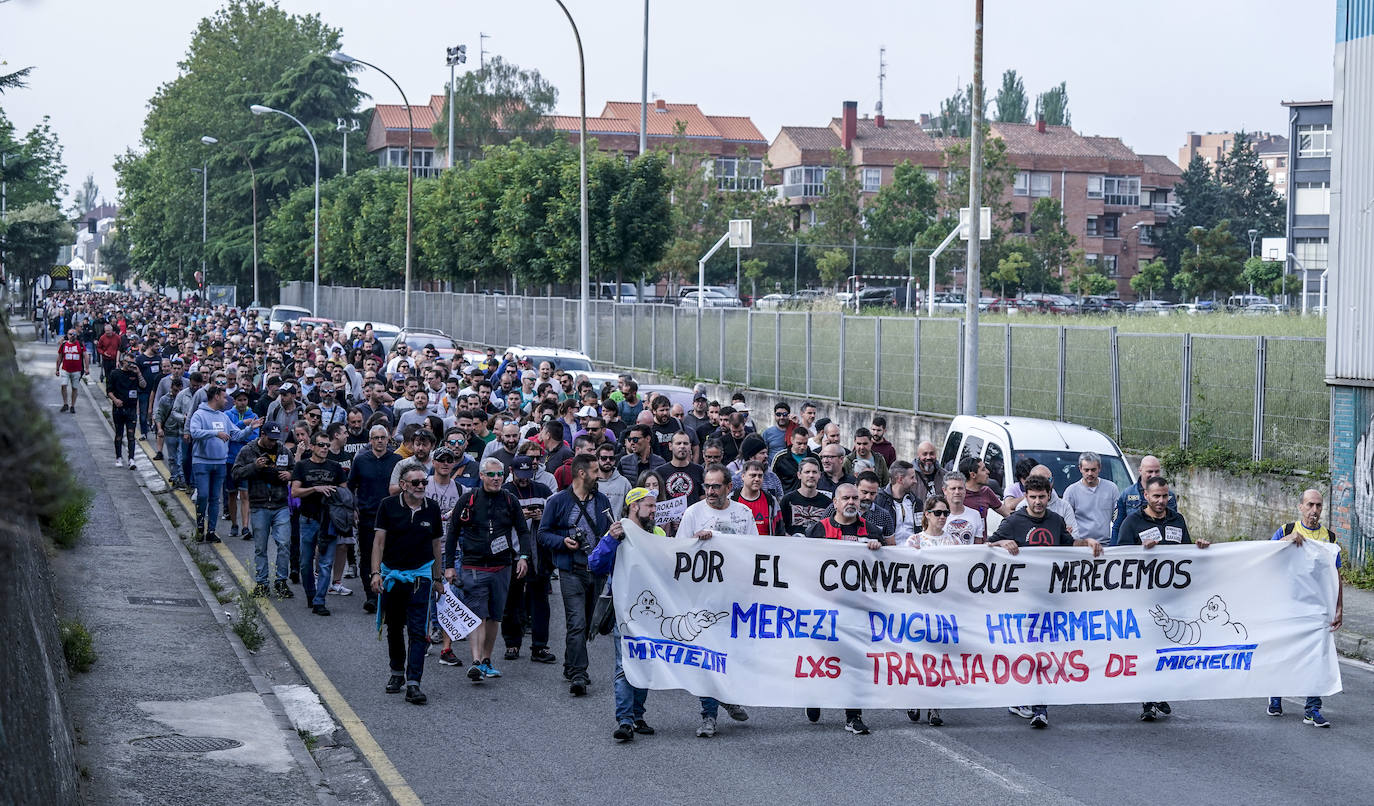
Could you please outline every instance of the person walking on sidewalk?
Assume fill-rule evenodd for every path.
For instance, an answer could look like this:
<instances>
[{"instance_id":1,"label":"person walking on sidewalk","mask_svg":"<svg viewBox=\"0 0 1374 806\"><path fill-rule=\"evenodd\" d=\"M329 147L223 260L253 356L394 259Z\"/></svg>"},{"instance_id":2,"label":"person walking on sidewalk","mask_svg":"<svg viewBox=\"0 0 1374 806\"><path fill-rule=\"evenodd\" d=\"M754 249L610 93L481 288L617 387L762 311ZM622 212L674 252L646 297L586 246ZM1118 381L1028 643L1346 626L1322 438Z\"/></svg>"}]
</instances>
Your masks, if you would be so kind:
<instances>
[{"instance_id":1,"label":"person walking on sidewalk","mask_svg":"<svg viewBox=\"0 0 1374 806\"><path fill-rule=\"evenodd\" d=\"M386 623L390 674L385 689L386 693L399 693L404 685L406 701L420 706L428 700L420 689L425 657L429 644L428 617L431 591L437 580L434 576L439 565L443 530L441 513L437 502L424 496L428 475L420 466L411 466L401 476L401 493L384 499L377 510L371 562L370 588L374 595L382 596L378 624Z\"/></svg>"},{"instance_id":2,"label":"person walking on sidewalk","mask_svg":"<svg viewBox=\"0 0 1374 806\"><path fill-rule=\"evenodd\" d=\"M96 350L99 356L102 368L102 381L106 380L111 372L116 368L118 358L121 348L122 339L120 334L114 329L113 325L107 323L96 343Z\"/></svg>"},{"instance_id":3,"label":"person walking on sidewalk","mask_svg":"<svg viewBox=\"0 0 1374 806\"><path fill-rule=\"evenodd\" d=\"M320 616L331 615L326 605L335 554L335 534L328 517L328 500L347 479L341 465L329 459L330 441L324 431L316 430L310 436L310 453L295 463L292 472L291 495L299 499L300 545L299 563L302 583L307 600L314 614ZM319 576L316 576L317 561Z\"/></svg>"},{"instance_id":4,"label":"person walking on sidewalk","mask_svg":"<svg viewBox=\"0 0 1374 806\"><path fill-rule=\"evenodd\" d=\"M294 595L287 583L290 565L290 514L288 504L288 490L292 475L292 457L280 442L282 434L279 426L274 423L266 423L261 428L257 439L240 449L230 474L246 487L250 522L254 539L255 573L254 596L267 596L269 577L269 545L275 545L275 582L273 589L279 599L291 599Z\"/></svg>"},{"instance_id":5,"label":"person walking on sidewalk","mask_svg":"<svg viewBox=\"0 0 1374 806\"><path fill-rule=\"evenodd\" d=\"M127 355L121 357L118 367L109 371L106 376L106 395L112 406L111 412L114 431L115 467L122 467L121 446L122 438L127 440L129 456L128 468L136 469L135 450L138 398L140 391L146 384L132 357Z\"/></svg>"},{"instance_id":6,"label":"person walking on sidewalk","mask_svg":"<svg viewBox=\"0 0 1374 806\"><path fill-rule=\"evenodd\" d=\"M191 474L196 490L196 536L201 542L212 543L222 542L215 532L215 525L218 521L229 443L233 438L241 439L260 424L261 420L247 420L242 428L236 428L224 412L226 397L222 387L211 385L205 388L206 399L190 418L187 431L192 442Z\"/></svg>"},{"instance_id":7,"label":"person walking on sidewalk","mask_svg":"<svg viewBox=\"0 0 1374 806\"><path fill-rule=\"evenodd\" d=\"M169 482L174 489L186 489L186 480L183 466L180 460L180 448L186 423L182 415L176 408L174 404L175 399L182 390L183 382L181 376L174 376L170 379L168 392L157 399L155 406L154 420L160 444L168 445L168 450L176 454L172 459L165 460L169 475ZM159 451L154 460L164 460L163 452Z\"/></svg>"},{"instance_id":8,"label":"person walking on sidewalk","mask_svg":"<svg viewBox=\"0 0 1374 806\"><path fill-rule=\"evenodd\" d=\"M1328 529L1320 524L1324 500L1322 493L1316 489L1307 489L1302 495L1300 502L1300 520L1281 525L1270 539L1290 541L1295 547L1299 547L1307 540L1322 542L1334 542L1335 538ZM1322 700L1320 696L1307 696L1304 706L1304 725L1328 729L1332 724L1321 714ZM1343 587L1338 574L1337 579L1338 591L1334 617L1329 627L1333 631L1339 630L1343 622ZM1270 697L1267 712L1269 716L1279 717L1283 714L1281 697ZM1342 567L1338 551L1335 559L1337 568Z\"/></svg>"},{"instance_id":9,"label":"person walking on sidewalk","mask_svg":"<svg viewBox=\"0 0 1374 806\"><path fill-rule=\"evenodd\" d=\"M79 385L88 373L89 356L85 348L72 332L68 332L59 346L55 376L61 378L61 392L63 403L61 411L75 413L75 406Z\"/></svg>"}]
</instances>

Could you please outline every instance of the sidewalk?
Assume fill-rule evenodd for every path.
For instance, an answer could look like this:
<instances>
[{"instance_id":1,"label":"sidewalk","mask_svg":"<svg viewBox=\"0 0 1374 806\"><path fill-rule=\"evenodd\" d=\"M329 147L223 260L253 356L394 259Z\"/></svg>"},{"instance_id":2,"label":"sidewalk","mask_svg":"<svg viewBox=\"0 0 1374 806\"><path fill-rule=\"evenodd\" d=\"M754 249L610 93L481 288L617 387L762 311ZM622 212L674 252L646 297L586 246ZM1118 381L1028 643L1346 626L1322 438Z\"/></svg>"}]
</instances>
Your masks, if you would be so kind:
<instances>
[{"instance_id":1,"label":"sidewalk","mask_svg":"<svg viewBox=\"0 0 1374 806\"><path fill-rule=\"evenodd\" d=\"M1343 626L1336 636L1337 650L1343 655L1374 664L1374 591L1366 590L1347 585L1344 588L1344 601Z\"/></svg>"},{"instance_id":2,"label":"sidewalk","mask_svg":"<svg viewBox=\"0 0 1374 806\"><path fill-rule=\"evenodd\" d=\"M79 480L94 493L90 520L76 549L53 553L52 562L60 614L81 620L91 632L98 659L89 672L73 676L68 703L78 736L77 757L85 781L83 799L92 803L325 804L383 801L379 795L326 781L297 725L315 726L310 734L331 732L333 721L286 664L272 665L266 674L260 661L271 661L274 644L270 638L258 657L249 653L228 626L234 602L221 603L208 586L164 510L145 487L144 474L113 465L112 432L89 394L81 396L76 415L59 413L60 400L46 346L23 341L18 345L21 367L38 378L37 393ZM216 740L223 749L154 749L131 742L165 736ZM152 471L147 456L139 456L143 471ZM236 592L232 585L220 594L227 599Z\"/></svg>"}]
</instances>

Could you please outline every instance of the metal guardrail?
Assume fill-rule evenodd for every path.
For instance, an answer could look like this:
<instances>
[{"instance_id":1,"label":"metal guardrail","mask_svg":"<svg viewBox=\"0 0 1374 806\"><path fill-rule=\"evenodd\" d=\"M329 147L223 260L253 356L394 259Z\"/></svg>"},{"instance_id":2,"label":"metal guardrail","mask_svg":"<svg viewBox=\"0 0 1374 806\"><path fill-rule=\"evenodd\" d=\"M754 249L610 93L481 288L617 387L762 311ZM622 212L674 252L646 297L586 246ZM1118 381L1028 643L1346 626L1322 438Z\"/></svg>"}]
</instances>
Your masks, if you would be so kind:
<instances>
[{"instance_id":1,"label":"metal guardrail","mask_svg":"<svg viewBox=\"0 0 1374 806\"><path fill-rule=\"evenodd\" d=\"M1330 396L1323 379L1324 341L1316 338L1130 333L1111 327L980 323L979 413L1067 420L1093 426L1135 450L1220 447L1256 460L1280 457L1297 464L1327 461ZM836 312L718 309L594 301L589 316L589 356L595 361L616 366L719 381L787 396L832 399L849 405L947 417L961 410L960 355L966 331L963 319L855 316ZM417 292L412 294L412 326L440 329L462 342L503 347L517 344L577 349L578 301L564 298ZM336 319L401 322L401 290L320 287L320 314ZM283 304L302 304L311 298L309 283L292 282L282 286Z\"/></svg>"}]
</instances>

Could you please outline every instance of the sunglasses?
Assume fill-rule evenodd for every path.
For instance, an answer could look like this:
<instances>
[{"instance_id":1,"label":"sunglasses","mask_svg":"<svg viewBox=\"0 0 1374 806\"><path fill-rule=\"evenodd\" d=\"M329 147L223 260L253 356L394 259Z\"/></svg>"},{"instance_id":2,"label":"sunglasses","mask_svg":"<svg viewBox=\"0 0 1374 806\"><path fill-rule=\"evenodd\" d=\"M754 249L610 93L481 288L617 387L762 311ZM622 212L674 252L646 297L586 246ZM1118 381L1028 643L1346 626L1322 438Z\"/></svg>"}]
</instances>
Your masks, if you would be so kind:
<instances>
[{"instance_id":1,"label":"sunglasses","mask_svg":"<svg viewBox=\"0 0 1374 806\"><path fill-rule=\"evenodd\" d=\"M483 477L496 479L497 478L502 478L505 474L501 472L484 472L481 474Z\"/></svg>"},{"instance_id":2,"label":"sunglasses","mask_svg":"<svg viewBox=\"0 0 1374 806\"><path fill-rule=\"evenodd\" d=\"M928 514L937 517L946 517L950 514L950 510L927 510Z\"/></svg>"},{"instance_id":3,"label":"sunglasses","mask_svg":"<svg viewBox=\"0 0 1374 806\"><path fill-rule=\"evenodd\" d=\"M329 447L329 443L325 442L317 442L312 445L317 448L322 448L326 449Z\"/></svg>"},{"instance_id":4,"label":"sunglasses","mask_svg":"<svg viewBox=\"0 0 1374 806\"><path fill-rule=\"evenodd\" d=\"M464 444L462 440L454 439L452 440L447 440L446 443L450 446L460 446Z\"/></svg>"},{"instance_id":5,"label":"sunglasses","mask_svg":"<svg viewBox=\"0 0 1374 806\"><path fill-rule=\"evenodd\" d=\"M422 487L427 484L427 479L414 479L403 482L409 486L415 486Z\"/></svg>"},{"instance_id":6,"label":"sunglasses","mask_svg":"<svg viewBox=\"0 0 1374 806\"><path fill-rule=\"evenodd\" d=\"M643 438L636 436L631 437L626 437L626 442L639 442Z\"/></svg>"}]
</instances>

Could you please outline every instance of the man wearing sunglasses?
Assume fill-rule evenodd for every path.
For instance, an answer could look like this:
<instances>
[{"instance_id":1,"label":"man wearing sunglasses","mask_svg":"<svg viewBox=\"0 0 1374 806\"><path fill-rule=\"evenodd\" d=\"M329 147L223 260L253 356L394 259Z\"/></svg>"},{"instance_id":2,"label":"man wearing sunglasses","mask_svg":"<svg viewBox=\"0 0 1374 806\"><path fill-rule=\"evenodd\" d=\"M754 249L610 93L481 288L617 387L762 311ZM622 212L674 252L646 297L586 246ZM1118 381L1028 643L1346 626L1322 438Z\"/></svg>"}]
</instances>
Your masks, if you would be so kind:
<instances>
[{"instance_id":1,"label":"man wearing sunglasses","mask_svg":"<svg viewBox=\"0 0 1374 806\"><path fill-rule=\"evenodd\" d=\"M638 479L642 472L656 469L665 464L665 459L653 452L653 431L649 425L636 424L631 426L626 430L623 440L626 453L619 461L618 470L628 479Z\"/></svg>"},{"instance_id":2,"label":"man wearing sunglasses","mask_svg":"<svg viewBox=\"0 0 1374 806\"><path fill-rule=\"evenodd\" d=\"M498 459L488 458L481 463L481 486L461 497L448 526L444 554L444 578L461 589L462 602L483 622L468 635L472 659L467 676L475 683L502 675L492 664L491 656L509 593L513 564L515 578L523 579L527 573L532 542L531 533L518 498L503 488L507 471Z\"/></svg>"},{"instance_id":3,"label":"man wearing sunglasses","mask_svg":"<svg viewBox=\"0 0 1374 806\"><path fill-rule=\"evenodd\" d=\"M337 537L327 522L327 501L347 479L341 464L328 458L331 442L324 432L317 430L312 433L310 454L295 463L292 473L292 495L301 501L299 509L300 535L300 560L301 578L307 601L315 615L326 616L331 615L325 603L332 575L335 552L334 542ZM319 573L318 579L315 574L315 560L318 553Z\"/></svg>"},{"instance_id":4,"label":"man wearing sunglasses","mask_svg":"<svg viewBox=\"0 0 1374 806\"><path fill-rule=\"evenodd\" d=\"M393 472L402 459L399 455L390 450L390 433L385 425L375 425L368 431L368 449L357 454L352 462L347 484L354 494L358 512L358 524L360 568L370 570L374 567L372 561L373 534L380 505L390 494L390 483ZM377 595L368 584L364 605L365 612L374 613L377 608Z\"/></svg>"}]
</instances>

